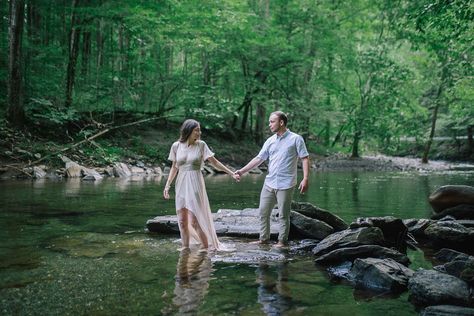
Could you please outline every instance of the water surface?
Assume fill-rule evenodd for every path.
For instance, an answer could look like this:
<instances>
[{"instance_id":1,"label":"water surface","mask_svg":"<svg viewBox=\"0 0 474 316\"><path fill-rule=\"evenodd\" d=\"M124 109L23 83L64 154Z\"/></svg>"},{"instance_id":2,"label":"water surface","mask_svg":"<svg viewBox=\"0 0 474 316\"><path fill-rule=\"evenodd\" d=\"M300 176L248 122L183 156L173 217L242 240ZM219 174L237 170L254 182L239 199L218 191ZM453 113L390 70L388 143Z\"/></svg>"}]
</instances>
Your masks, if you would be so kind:
<instances>
[{"instance_id":1,"label":"water surface","mask_svg":"<svg viewBox=\"0 0 474 316\"><path fill-rule=\"evenodd\" d=\"M164 178L146 179L106 179L100 182L62 181L0 181L0 312L5 315L18 314L37 314L41 315L70 314L115 315L119 314L278 315L348 315L417 315L405 293L398 297L372 296L355 291L348 284L329 280L325 271L315 266L311 256L296 258L286 263L239 264L216 262L209 256L197 253L179 253L177 236L160 236L147 234L144 230L146 220L157 215L174 214L174 202L161 199ZM402 218L427 218L431 211L427 201L428 195L439 186L447 184L474 185L474 172L456 172L428 173L312 172L308 194L294 194L295 201L306 201L333 212L349 222L360 216L382 216L391 215ZM248 175L237 185L227 176L205 177L212 209L257 207L263 176ZM413 262L411 268L432 267L422 251L410 251L409 256ZM246 242L245 240L227 239L226 242Z\"/></svg>"}]
</instances>

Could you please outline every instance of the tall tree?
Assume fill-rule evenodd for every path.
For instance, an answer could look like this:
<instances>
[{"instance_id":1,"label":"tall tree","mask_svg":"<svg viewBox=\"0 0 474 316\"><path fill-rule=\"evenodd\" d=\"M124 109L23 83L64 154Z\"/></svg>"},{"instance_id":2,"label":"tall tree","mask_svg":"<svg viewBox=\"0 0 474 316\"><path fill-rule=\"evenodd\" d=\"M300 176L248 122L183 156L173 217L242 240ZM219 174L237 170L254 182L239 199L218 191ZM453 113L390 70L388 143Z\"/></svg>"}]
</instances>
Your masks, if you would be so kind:
<instances>
[{"instance_id":1,"label":"tall tree","mask_svg":"<svg viewBox=\"0 0 474 316\"><path fill-rule=\"evenodd\" d=\"M20 126L24 124L25 113L23 103L22 63L22 39L24 20L25 4L23 0L10 0L10 17L9 40L9 63L8 98L8 119L13 125Z\"/></svg>"},{"instance_id":2,"label":"tall tree","mask_svg":"<svg viewBox=\"0 0 474 316\"><path fill-rule=\"evenodd\" d=\"M66 107L70 107L72 104L72 98L75 80L76 74L76 67L79 51L80 45L80 37L81 31L80 24L80 20L77 13L77 9L79 0L72 0L71 13L70 23L69 42L69 57L67 70L66 75L66 82L65 105Z\"/></svg>"}]
</instances>

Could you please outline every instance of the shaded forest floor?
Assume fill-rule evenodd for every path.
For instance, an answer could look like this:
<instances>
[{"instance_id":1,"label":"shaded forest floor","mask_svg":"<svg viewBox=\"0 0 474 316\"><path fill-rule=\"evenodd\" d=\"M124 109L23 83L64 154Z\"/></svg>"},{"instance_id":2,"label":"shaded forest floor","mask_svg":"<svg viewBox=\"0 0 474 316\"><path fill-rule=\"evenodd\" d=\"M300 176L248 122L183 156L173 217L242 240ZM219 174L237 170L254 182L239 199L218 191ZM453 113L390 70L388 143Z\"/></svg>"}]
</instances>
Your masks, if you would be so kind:
<instances>
[{"instance_id":1,"label":"shaded forest floor","mask_svg":"<svg viewBox=\"0 0 474 316\"><path fill-rule=\"evenodd\" d=\"M170 166L167 159L171 144L179 138L179 123L163 122L129 127L115 130L68 150L64 149L85 139L94 134L77 132L74 138L63 128L34 127L28 130L16 130L9 127L4 123L0 124L0 172L9 169L20 169L31 164L44 166L48 169L65 167L60 157L61 154L82 165L90 167L104 167L112 165L117 162L123 162L133 165L142 164L147 166L160 167ZM473 159L463 159L464 162L432 161L428 164L422 164L420 158L406 157L396 157L378 154L373 154L354 159L343 153L331 152L314 141L308 141L308 147L311 153L312 166L321 171L346 171L350 170L373 171L445 170L462 169L474 169ZM217 158L229 166L236 168L242 167L258 153L260 148L252 139L251 135L236 136L231 133L216 132L211 130L203 130L202 138L216 154ZM406 155L410 151L405 150L401 153ZM438 151L445 152L441 146Z\"/></svg>"}]
</instances>

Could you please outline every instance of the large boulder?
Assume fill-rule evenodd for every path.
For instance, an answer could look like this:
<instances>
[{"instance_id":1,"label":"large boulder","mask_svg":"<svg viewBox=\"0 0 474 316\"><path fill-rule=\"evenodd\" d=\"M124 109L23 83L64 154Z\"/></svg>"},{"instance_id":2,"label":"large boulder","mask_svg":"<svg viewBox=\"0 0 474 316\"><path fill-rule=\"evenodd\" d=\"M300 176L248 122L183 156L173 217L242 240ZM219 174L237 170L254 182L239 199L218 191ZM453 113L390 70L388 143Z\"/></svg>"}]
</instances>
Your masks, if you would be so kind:
<instances>
[{"instance_id":1,"label":"large boulder","mask_svg":"<svg viewBox=\"0 0 474 316\"><path fill-rule=\"evenodd\" d=\"M316 263L324 265L328 265L339 264L346 261L353 261L356 259L369 258L369 257L373 258L386 259L390 258L406 266L408 266L410 262L409 258L405 255L395 250L377 245L364 245L356 247L347 247L334 250L326 254L315 259Z\"/></svg>"},{"instance_id":2,"label":"large boulder","mask_svg":"<svg viewBox=\"0 0 474 316\"><path fill-rule=\"evenodd\" d=\"M291 207L292 210L311 218L319 220L324 222L331 226L335 231L339 231L347 229L348 225L338 216L333 214L326 210L325 210L306 202L297 202L293 201Z\"/></svg>"},{"instance_id":3,"label":"large boulder","mask_svg":"<svg viewBox=\"0 0 474 316\"><path fill-rule=\"evenodd\" d=\"M365 227L371 227L371 226L380 228L383 234L387 246L394 247L400 251L406 252L406 240L408 231L407 227L401 219L396 218L392 216L386 216L384 217L371 217L359 218L354 222L350 224L350 228Z\"/></svg>"},{"instance_id":4,"label":"large boulder","mask_svg":"<svg viewBox=\"0 0 474 316\"><path fill-rule=\"evenodd\" d=\"M463 204L474 205L474 187L465 185L447 185L439 188L432 193L429 197L429 202L436 213L438 213L448 208L454 207Z\"/></svg>"},{"instance_id":5,"label":"large boulder","mask_svg":"<svg viewBox=\"0 0 474 316\"><path fill-rule=\"evenodd\" d=\"M434 258L439 261L443 263L449 262L454 260L457 259L464 258L468 258L469 256L470 255L451 249L447 248L443 248L438 251L438 252L434 254Z\"/></svg>"},{"instance_id":6,"label":"large boulder","mask_svg":"<svg viewBox=\"0 0 474 316\"><path fill-rule=\"evenodd\" d=\"M420 316L454 316L452 315L459 316L474 316L474 309L472 308L458 306L452 305L437 305L435 306L431 306L427 307L421 311Z\"/></svg>"},{"instance_id":7,"label":"large boulder","mask_svg":"<svg viewBox=\"0 0 474 316\"><path fill-rule=\"evenodd\" d=\"M362 245L384 245L383 233L379 228L375 227L363 227L361 228L353 229L349 229L334 233L330 235L324 239L312 250L313 254L317 256L321 256L330 252L335 249L347 247L354 247Z\"/></svg>"},{"instance_id":8,"label":"large boulder","mask_svg":"<svg viewBox=\"0 0 474 316\"><path fill-rule=\"evenodd\" d=\"M116 177L124 178L129 177L132 175L132 174L128 166L124 163L115 163L113 167L113 172Z\"/></svg>"},{"instance_id":9,"label":"large boulder","mask_svg":"<svg viewBox=\"0 0 474 316\"><path fill-rule=\"evenodd\" d=\"M416 305L424 306L450 304L464 306L468 306L469 302L469 288L466 282L448 274L433 270L418 269L408 283L409 295L409 299Z\"/></svg>"},{"instance_id":10,"label":"large boulder","mask_svg":"<svg viewBox=\"0 0 474 316\"><path fill-rule=\"evenodd\" d=\"M440 247L445 247L450 248L468 253L472 253L474 250L474 228L468 228L455 221L437 221L428 226L425 230L426 236L433 242L435 246Z\"/></svg>"},{"instance_id":11,"label":"large boulder","mask_svg":"<svg viewBox=\"0 0 474 316\"><path fill-rule=\"evenodd\" d=\"M441 272L447 273L461 279L465 281L472 286L474 283L474 256L467 256L459 255L452 260L442 265L436 266L435 265L434 269Z\"/></svg>"},{"instance_id":12,"label":"large boulder","mask_svg":"<svg viewBox=\"0 0 474 316\"><path fill-rule=\"evenodd\" d=\"M451 216L456 219L459 220L474 220L474 205L465 204L461 204L456 206L455 206L444 210L439 213L436 213L430 218L438 220L446 216Z\"/></svg>"},{"instance_id":13,"label":"large boulder","mask_svg":"<svg viewBox=\"0 0 474 316\"><path fill-rule=\"evenodd\" d=\"M82 177L82 169L85 167L83 167L77 163L72 161L67 161L66 164L65 168L66 168L65 172L67 177L70 178L77 178Z\"/></svg>"},{"instance_id":14,"label":"large boulder","mask_svg":"<svg viewBox=\"0 0 474 316\"><path fill-rule=\"evenodd\" d=\"M290 218L290 224L291 222L290 230L290 234L295 235L301 236L304 238L309 238L319 240L323 239L329 235L334 232L334 229L326 223L316 219L311 218L294 211L291 211Z\"/></svg>"},{"instance_id":15,"label":"large boulder","mask_svg":"<svg viewBox=\"0 0 474 316\"><path fill-rule=\"evenodd\" d=\"M351 279L354 281L357 288L367 289L379 292L386 292L399 293L406 290L409 278L414 274L413 270L391 259L365 258L367 259L356 259L349 273Z\"/></svg>"},{"instance_id":16,"label":"large boulder","mask_svg":"<svg viewBox=\"0 0 474 316\"><path fill-rule=\"evenodd\" d=\"M259 209L250 209L237 210L224 209L212 214L217 235L222 236L230 236L239 237L258 238L260 230ZM146 224L148 231L152 232L168 234L178 234L179 232L177 216L158 216L147 221ZM275 238L278 234L278 210L274 209L271 214L270 219L270 232L271 238Z\"/></svg>"}]
</instances>

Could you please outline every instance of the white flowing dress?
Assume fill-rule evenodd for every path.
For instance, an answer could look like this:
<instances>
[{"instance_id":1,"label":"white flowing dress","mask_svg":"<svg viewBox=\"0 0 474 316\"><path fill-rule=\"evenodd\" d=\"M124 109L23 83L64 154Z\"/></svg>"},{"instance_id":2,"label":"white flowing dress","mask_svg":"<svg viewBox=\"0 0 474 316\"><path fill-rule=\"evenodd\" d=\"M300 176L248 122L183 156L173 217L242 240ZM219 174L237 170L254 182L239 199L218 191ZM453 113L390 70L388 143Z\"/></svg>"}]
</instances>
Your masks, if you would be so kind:
<instances>
[{"instance_id":1,"label":"white flowing dress","mask_svg":"<svg viewBox=\"0 0 474 316\"><path fill-rule=\"evenodd\" d=\"M209 249L220 250L220 243L217 237L212 216L203 176L201 171L204 161L215 155L204 141L198 140L192 145L188 145L187 142L182 143L178 141L172 145L168 159L175 162L178 172L175 189L176 197L175 199L177 211L181 209L185 208L192 212L196 218L202 230L207 237ZM190 233L190 244L199 244L200 240L196 231L192 226L192 222L188 220L188 230Z\"/></svg>"}]
</instances>

